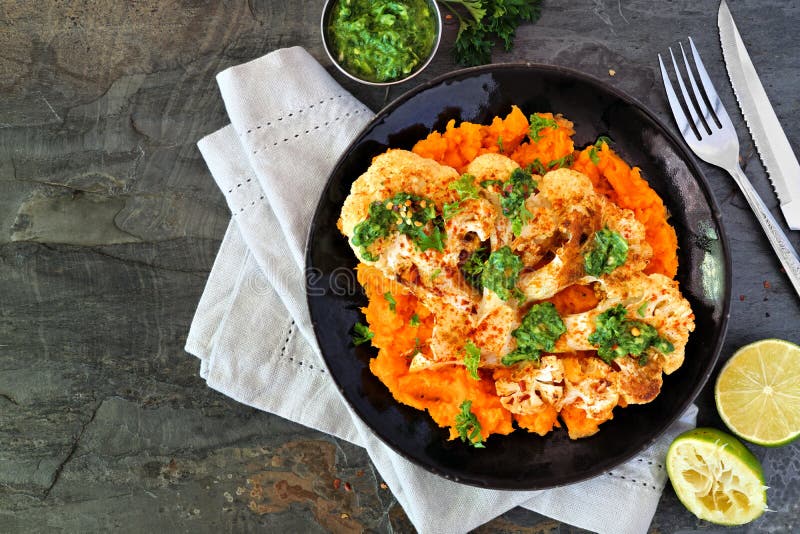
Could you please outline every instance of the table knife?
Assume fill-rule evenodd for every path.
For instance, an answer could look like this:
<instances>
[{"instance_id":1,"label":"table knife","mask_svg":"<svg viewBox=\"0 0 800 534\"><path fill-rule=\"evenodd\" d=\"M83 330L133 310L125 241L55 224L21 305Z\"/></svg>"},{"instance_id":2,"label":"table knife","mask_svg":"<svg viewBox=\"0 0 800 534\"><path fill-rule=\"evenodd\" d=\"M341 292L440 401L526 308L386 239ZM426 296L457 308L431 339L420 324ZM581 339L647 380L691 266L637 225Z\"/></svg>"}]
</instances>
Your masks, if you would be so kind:
<instances>
[{"instance_id":1,"label":"table knife","mask_svg":"<svg viewBox=\"0 0 800 534\"><path fill-rule=\"evenodd\" d=\"M740 107L752 136L759 154L775 190L783 213L789 228L800 231L800 165L778 120L760 81L725 0L722 0L718 14L718 23L723 54L728 74Z\"/></svg>"}]
</instances>

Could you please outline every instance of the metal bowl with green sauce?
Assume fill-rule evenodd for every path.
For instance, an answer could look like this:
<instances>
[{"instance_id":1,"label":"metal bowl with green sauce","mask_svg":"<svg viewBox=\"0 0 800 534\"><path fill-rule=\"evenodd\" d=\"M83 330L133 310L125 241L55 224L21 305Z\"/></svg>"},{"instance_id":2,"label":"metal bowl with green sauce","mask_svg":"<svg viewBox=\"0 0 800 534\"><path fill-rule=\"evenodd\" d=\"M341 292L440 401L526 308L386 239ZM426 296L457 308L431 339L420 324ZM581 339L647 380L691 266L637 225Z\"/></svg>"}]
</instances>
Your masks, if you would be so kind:
<instances>
[{"instance_id":1,"label":"metal bowl with green sauce","mask_svg":"<svg viewBox=\"0 0 800 534\"><path fill-rule=\"evenodd\" d=\"M434 56L439 44L441 32L441 15L435 1L429 0L330 0L324 5L321 26L321 31L326 52L335 65L346 75L358 81L373 85L388 85L408 80L424 69Z\"/></svg>"}]
</instances>

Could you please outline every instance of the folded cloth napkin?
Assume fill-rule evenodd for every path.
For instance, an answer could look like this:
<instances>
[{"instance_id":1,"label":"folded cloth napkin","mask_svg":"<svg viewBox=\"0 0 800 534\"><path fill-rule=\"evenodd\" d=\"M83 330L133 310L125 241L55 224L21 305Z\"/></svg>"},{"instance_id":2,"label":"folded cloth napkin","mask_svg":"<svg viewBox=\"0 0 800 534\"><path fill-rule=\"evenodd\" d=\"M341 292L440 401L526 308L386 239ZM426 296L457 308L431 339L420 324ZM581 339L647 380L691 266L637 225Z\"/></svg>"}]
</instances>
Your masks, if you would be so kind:
<instances>
[{"instance_id":1,"label":"folded cloth napkin","mask_svg":"<svg viewBox=\"0 0 800 534\"><path fill-rule=\"evenodd\" d=\"M201 373L210 387L238 401L365 447L379 472L419 532L465 532L518 505L559 520L597 532L636 533L647 531L666 480L663 462L668 445L676 434L694 425L696 409L692 408L646 451L610 472L585 482L543 491L501 491L480 489L445 480L406 461L378 439L348 407L328 373L316 343L305 302L304 249L309 223L325 182L339 156L372 116L371 111L342 89L306 51L298 47L279 50L254 61L223 71L217 79L231 123L197 143L233 214L200 302L186 342L186 350L201 359Z\"/></svg>"}]
</instances>

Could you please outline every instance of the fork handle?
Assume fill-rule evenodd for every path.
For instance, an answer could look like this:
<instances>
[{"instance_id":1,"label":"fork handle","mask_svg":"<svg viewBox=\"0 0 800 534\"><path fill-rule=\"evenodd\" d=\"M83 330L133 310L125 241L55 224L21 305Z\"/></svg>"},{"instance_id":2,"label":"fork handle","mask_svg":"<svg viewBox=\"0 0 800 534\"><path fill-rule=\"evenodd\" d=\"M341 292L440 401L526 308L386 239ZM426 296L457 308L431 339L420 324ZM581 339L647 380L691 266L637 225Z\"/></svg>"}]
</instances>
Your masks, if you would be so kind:
<instances>
[{"instance_id":1,"label":"fork handle","mask_svg":"<svg viewBox=\"0 0 800 534\"><path fill-rule=\"evenodd\" d=\"M800 259L786 235L782 230L769 210L757 193L737 162L736 168L728 171L741 190L767 236L796 292L800 296Z\"/></svg>"}]
</instances>

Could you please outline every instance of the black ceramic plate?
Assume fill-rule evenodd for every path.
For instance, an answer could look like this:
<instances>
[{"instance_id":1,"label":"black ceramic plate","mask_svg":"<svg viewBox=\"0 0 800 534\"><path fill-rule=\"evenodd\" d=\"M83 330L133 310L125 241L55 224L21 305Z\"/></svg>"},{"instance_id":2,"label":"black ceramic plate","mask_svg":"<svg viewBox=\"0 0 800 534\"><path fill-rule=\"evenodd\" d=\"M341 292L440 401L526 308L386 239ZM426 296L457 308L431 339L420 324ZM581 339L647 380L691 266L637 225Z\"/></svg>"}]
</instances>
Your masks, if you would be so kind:
<instances>
[{"instance_id":1,"label":"black ceramic plate","mask_svg":"<svg viewBox=\"0 0 800 534\"><path fill-rule=\"evenodd\" d=\"M308 302L318 342L331 374L350 406L384 442L408 459L441 476L472 485L501 489L541 489L582 480L613 468L647 447L689 406L711 373L723 340L728 314L730 271L727 244L709 188L685 146L637 101L586 75L557 67L528 65L494 65L455 72L414 89L381 111L357 138L337 164L322 195L310 231L307 250ZM561 113L575 123L575 145L581 148L601 135L611 137L614 149L629 163L637 166L666 203L679 239L680 266L678 280L696 315L696 329L690 338L683 367L665 379L661 394L651 404L615 409L614 419L603 424L595 436L571 442L563 428L542 437L519 430L507 436L490 436L484 449L474 449L459 441L448 441L448 431L437 426L427 414L396 402L386 387L369 372L368 363L375 350L365 346L353 347L351 335L353 324L363 319L358 308L367 304L353 273L357 260L335 224L352 182L367 169L372 158L389 148L409 148L432 130L443 130L448 120L488 123L494 116L507 114L514 103L527 115L535 111Z\"/></svg>"}]
</instances>

